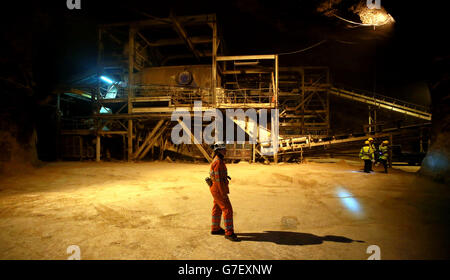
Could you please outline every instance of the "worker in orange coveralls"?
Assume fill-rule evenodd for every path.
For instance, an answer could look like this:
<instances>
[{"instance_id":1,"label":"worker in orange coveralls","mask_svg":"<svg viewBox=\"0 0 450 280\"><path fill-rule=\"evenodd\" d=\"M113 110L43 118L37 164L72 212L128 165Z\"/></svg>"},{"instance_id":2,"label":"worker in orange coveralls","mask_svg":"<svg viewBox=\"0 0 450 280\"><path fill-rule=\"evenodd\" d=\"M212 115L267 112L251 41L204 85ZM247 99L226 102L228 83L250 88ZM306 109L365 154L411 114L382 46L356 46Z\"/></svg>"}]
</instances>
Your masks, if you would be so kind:
<instances>
[{"instance_id":1,"label":"worker in orange coveralls","mask_svg":"<svg viewBox=\"0 0 450 280\"><path fill-rule=\"evenodd\" d=\"M214 202L212 212L212 223L211 234L216 235L225 235L225 238L232 241L241 241L234 232L233 223L233 211L231 203L228 196L229 192L228 182L230 178L227 173L227 169L224 161L224 157L226 153L226 145L221 143L217 143L213 145L214 151L213 159L210 170L210 177L212 181L210 188L211 193L214 199ZM221 217L223 212L225 230L220 227Z\"/></svg>"}]
</instances>

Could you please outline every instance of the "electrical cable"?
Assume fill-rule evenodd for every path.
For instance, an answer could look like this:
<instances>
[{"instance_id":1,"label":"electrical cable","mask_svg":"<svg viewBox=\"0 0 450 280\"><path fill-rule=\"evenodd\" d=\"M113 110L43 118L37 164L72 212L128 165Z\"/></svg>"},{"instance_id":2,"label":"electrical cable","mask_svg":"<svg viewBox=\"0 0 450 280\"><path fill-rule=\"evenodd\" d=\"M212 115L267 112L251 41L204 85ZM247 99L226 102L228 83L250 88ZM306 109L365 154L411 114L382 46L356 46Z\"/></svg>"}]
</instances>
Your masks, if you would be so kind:
<instances>
[{"instance_id":1,"label":"electrical cable","mask_svg":"<svg viewBox=\"0 0 450 280\"><path fill-rule=\"evenodd\" d=\"M278 55L287 55L299 53L303 52L318 46L326 42L328 40L323 40L313 45L303 49L295 51L282 53L278 53Z\"/></svg>"},{"instance_id":2,"label":"electrical cable","mask_svg":"<svg viewBox=\"0 0 450 280\"><path fill-rule=\"evenodd\" d=\"M334 40L339 43L353 45L358 44L360 43L354 42L345 41L336 39Z\"/></svg>"},{"instance_id":3,"label":"electrical cable","mask_svg":"<svg viewBox=\"0 0 450 280\"><path fill-rule=\"evenodd\" d=\"M337 15L333 13L332 14L332 15L339 19L340 19L346 22L361 26L373 26L369 24L360 23L349 20L348 20Z\"/></svg>"}]
</instances>

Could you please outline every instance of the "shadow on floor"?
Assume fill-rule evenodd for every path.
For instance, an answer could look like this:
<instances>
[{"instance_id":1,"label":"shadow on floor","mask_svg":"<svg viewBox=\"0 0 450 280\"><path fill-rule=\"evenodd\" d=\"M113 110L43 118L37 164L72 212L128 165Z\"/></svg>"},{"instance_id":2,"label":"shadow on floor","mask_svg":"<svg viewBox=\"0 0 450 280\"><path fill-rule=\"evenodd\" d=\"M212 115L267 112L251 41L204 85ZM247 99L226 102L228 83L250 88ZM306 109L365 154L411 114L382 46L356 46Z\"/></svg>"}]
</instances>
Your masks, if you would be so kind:
<instances>
[{"instance_id":1,"label":"shadow on floor","mask_svg":"<svg viewBox=\"0 0 450 280\"><path fill-rule=\"evenodd\" d=\"M356 242L363 243L364 241L353 240L345 237L339 236L328 235L323 237L308 233L293 232L281 231L266 231L261 233L235 233L243 241L268 242L272 242L281 245L316 245L321 244L325 241L328 241L344 243L349 243Z\"/></svg>"}]
</instances>

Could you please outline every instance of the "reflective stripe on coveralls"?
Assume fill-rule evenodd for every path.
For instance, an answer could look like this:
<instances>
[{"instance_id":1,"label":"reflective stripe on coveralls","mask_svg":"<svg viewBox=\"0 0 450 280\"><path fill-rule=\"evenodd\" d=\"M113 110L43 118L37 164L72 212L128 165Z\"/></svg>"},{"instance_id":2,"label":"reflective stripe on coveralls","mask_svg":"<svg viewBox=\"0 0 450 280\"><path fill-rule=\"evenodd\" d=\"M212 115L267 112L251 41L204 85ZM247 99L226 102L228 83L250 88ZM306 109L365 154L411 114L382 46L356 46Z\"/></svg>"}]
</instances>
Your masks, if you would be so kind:
<instances>
[{"instance_id":1,"label":"reflective stripe on coveralls","mask_svg":"<svg viewBox=\"0 0 450 280\"><path fill-rule=\"evenodd\" d=\"M233 222L233 212L232 208L231 203L228 197L229 190L228 186L227 171L224 161L223 162L217 155L211 164L210 177L214 184L210 188L210 190L214 200L212 212L212 225L211 230L215 231L219 230L220 226L221 215L223 214L224 219L225 231L225 235L230 235L234 233Z\"/></svg>"}]
</instances>

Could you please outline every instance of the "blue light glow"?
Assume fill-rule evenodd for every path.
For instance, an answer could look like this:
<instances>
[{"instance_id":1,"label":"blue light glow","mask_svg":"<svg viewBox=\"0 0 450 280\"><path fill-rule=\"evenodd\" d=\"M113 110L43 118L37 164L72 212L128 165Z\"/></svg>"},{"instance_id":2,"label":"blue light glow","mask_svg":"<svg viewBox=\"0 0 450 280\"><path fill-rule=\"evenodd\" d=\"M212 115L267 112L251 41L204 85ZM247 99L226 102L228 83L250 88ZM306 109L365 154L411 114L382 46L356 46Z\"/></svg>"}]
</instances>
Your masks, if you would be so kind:
<instances>
[{"instance_id":1,"label":"blue light glow","mask_svg":"<svg viewBox=\"0 0 450 280\"><path fill-rule=\"evenodd\" d=\"M113 84L114 82L114 81L104 76L101 76L100 79L110 84Z\"/></svg>"},{"instance_id":2,"label":"blue light glow","mask_svg":"<svg viewBox=\"0 0 450 280\"><path fill-rule=\"evenodd\" d=\"M100 114L111 114L112 112L113 111L109 108L102 106L100 110Z\"/></svg>"},{"instance_id":3,"label":"blue light glow","mask_svg":"<svg viewBox=\"0 0 450 280\"><path fill-rule=\"evenodd\" d=\"M360 206L358 202L355 198L349 197L345 198L341 198L341 201L346 208L351 211L357 213L359 213L361 209L360 210Z\"/></svg>"},{"instance_id":4,"label":"blue light glow","mask_svg":"<svg viewBox=\"0 0 450 280\"><path fill-rule=\"evenodd\" d=\"M343 198L352 197L352 194L347 191L347 190L340 188L339 190L338 188L337 195L339 198Z\"/></svg>"},{"instance_id":5,"label":"blue light glow","mask_svg":"<svg viewBox=\"0 0 450 280\"><path fill-rule=\"evenodd\" d=\"M430 152L425 158L422 165L430 169L435 172L441 172L447 170L448 170L449 165L449 161L447 157L443 154L442 154L435 152Z\"/></svg>"},{"instance_id":6,"label":"blue light glow","mask_svg":"<svg viewBox=\"0 0 450 280\"><path fill-rule=\"evenodd\" d=\"M357 199L352 196L354 195L350 193L350 192L343 188L339 187L336 191L338 199L339 197L342 204L342 205L350 211L354 213L359 214L361 213L361 207Z\"/></svg>"},{"instance_id":7,"label":"blue light glow","mask_svg":"<svg viewBox=\"0 0 450 280\"><path fill-rule=\"evenodd\" d=\"M116 98L118 90L117 89L113 84L108 90L104 98L107 99L112 99Z\"/></svg>"}]
</instances>

